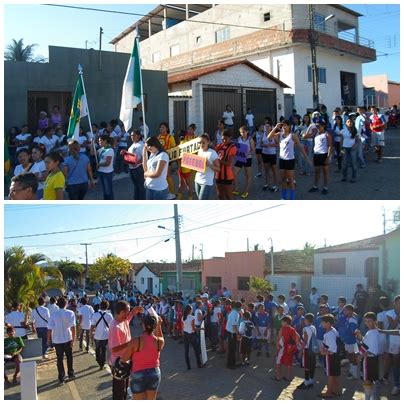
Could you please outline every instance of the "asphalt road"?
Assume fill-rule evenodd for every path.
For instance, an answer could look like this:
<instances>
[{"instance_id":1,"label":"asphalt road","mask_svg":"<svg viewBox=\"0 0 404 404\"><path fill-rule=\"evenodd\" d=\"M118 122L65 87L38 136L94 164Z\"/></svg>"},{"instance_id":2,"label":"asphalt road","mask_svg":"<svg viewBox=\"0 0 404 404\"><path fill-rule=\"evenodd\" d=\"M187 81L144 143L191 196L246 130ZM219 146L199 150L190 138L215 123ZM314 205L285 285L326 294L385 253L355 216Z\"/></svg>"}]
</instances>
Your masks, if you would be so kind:
<instances>
[{"instance_id":1,"label":"asphalt road","mask_svg":"<svg viewBox=\"0 0 404 404\"><path fill-rule=\"evenodd\" d=\"M323 195L319 192L314 194L307 192L313 184L313 176L300 176L297 169L297 180L296 199L301 200L400 200L400 129L391 129L385 132L386 144L383 159L381 164L374 162L374 153L368 152L366 168L358 169L357 182L353 184L349 182L341 182L342 174L336 172L336 161L332 162L330 169L329 195ZM116 200L131 200L133 196L133 187L129 176L124 173L114 177L114 192ZM262 190L264 178L254 178L248 200L280 200L280 194ZM96 188L87 192L86 200L98 200L103 198L101 186L97 184ZM258 172L255 158L253 164L253 174ZM245 182L241 172L240 179L240 185ZM212 195L212 199L216 199L216 195Z\"/></svg>"}]
</instances>

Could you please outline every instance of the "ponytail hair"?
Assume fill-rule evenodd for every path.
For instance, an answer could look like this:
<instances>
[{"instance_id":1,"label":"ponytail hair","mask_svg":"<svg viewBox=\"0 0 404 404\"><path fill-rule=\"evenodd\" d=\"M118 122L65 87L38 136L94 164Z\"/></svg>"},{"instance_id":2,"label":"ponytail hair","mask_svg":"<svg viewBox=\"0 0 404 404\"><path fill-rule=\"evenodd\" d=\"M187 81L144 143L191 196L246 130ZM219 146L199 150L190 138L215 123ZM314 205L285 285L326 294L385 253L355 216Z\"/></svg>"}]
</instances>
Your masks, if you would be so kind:
<instances>
[{"instance_id":1,"label":"ponytail hair","mask_svg":"<svg viewBox=\"0 0 404 404\"><path fill-rule=\"evenodd\" d=\"M151 335L153 333L157 326L157 321L155 317L150 315L148 315L143 318L143 323L145 330L145 332L149 335Z\"/></svg>"},{"instance_id":2,"label":"ponytail hair","mask_svg":"<svg viewBox=\"0 0 404 404\"><path fill-rule=\"evenodd\" d=\"M192 310L192 306L188 304L188 306L187 304L184 310L183 319L185 321L188 315L191 314Z\"/></svg>"},{"instance_id":3,"label":"ponytail hair","mask_svg":"<svg viewBox=\"0 0 404 404\"><path fill-rule=\"evenodd\" d=\"M64 159L60 153L55 151L53 151L49 153L44 157L50 158L52 161L57 162L60 164L61 163L65 160Z\"/></svg>"}]
</instances>

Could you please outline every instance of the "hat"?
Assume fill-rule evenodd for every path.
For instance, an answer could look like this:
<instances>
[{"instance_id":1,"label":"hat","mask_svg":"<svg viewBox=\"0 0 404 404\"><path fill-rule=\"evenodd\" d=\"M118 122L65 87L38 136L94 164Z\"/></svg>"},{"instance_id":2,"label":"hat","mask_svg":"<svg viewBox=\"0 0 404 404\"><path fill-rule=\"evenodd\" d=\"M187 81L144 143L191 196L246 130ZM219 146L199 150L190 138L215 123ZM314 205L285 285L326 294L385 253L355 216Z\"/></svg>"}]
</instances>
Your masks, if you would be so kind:
<instances>
[{"instance_id":1,"label":"hat","mask_svg":"<svg viewBox=\"0 0 404 404\"><path fill-rule=\"evenodd\" d=\"M209 297L210 296L206 293L205 293L201 295L201 298L205 298L208 299Z\"/></svg>"}]
</instances>

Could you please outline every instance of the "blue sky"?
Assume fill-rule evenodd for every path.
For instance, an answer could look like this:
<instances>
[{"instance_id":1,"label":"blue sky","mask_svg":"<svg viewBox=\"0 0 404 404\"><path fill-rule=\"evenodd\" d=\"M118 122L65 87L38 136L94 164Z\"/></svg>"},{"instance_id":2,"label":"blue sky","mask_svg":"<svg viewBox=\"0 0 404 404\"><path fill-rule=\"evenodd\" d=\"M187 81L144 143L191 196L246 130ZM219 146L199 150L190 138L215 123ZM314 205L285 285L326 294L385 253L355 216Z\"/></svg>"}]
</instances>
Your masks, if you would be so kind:
<instances>
[{"instance_id":1,"label":"blue sky","mask_svg":"<svg viewBox=\"0 0 404 404\"><path fill-rule=\"evenodd\" d=\"M108 42L114 37L136 21L139 17L90 11L82 11L36 4L22 5L5 5L4 38L4 45L10 43L11 39L24 38L26 44L38 43L37 53L46 57L48 53L47 46L52 45L85 48L85 41L89 41L88 46L98 49L99 26L104 28L103 50L113 50ZM379 55L387 54L387 56L380 56L376 62L364 65L364 75L387 73L390 80L400 81L400 73L399 55L400 47L400 6L396 4L344 4L365 16L360 18L360 35L365 38L374 40ZM78 6L82 6L143 14L149 12L154 8L155 4L84 4L74 4Z\"/></svg>"},{"instance_id":2,"label":"blue sky","mask_svg":"<svg viewBox=\"0 0 404 404\"><path fill-rule=\"evenodd\" d=\"M204 257L223 256L225 251L246 251L248 237L251 250L256 243L268 251L270 243L267 238L272 237L275 251L302 248L306 241L319 247L323 246L326 239L327 246L374 236L382 233L382 205L387 208L387 218L391 218L391 211L399 206L397 202L366 202L331 202L324 204L300 201L298 205L286 204L276 207L278 202L234 202L230 204L222 203L189 204L184 202L179 207L179 212L182 217L182 257L186 259L191 257L192 245L196 247L194 253L196 258L200 257L201 244L203 244ZM99 256L111 252L135 262L168 260L175 261L175 247L172 230L174 226L172 204L156 205L92 204L35 205L7 204L5 206L5 237L52 232L149 220L163 218L171 218L151 223L99 230L46 236L11 239L5 239L5 247L20 245L25 246L28 253L41 252L53 259L63 259L67 257L84 263L84 247L80 243L92 243L88 250L90 263ZM219 224L195 231L186 232L197 227L256 211L259 212L247 217ZM165 227L169 230L159 229L158 225ZM157 243L156 247L148 248Z\"/></svg>"}]
</instances>

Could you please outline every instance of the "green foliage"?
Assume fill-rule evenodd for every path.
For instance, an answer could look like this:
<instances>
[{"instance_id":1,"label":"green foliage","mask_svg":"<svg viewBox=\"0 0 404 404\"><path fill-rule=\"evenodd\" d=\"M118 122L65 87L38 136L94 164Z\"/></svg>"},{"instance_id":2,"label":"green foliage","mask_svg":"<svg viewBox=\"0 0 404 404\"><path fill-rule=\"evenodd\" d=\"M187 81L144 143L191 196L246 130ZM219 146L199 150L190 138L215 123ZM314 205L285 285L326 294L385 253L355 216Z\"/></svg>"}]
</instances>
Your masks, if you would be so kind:
<instances>
[{"instance_id":1,"label":"green foliage","mask_svg":"<svg viewBox=\"0 0 404 404\"><path fill-rule=\"evenodd\" d=\"M12 39L11 43L7 45L6 50L7 50L4 54L4 59L8 61L16 61L31 62L42 63L47 61L43 56L34 57L34 49L39 45L35 44L32 44L24 46L23 40L22 38L18 40Z\"/></svg>"},{"instance_id":2,"label":"green foliage","mask_svg":"<svg viewBox=\"0 0 404 404\"><path fill-rule=\"evenodd\" d=\"M27 255L22 247L12 247L5 250L4 255L4 274L5 296L5 304L8 305L15 301L23 304L25 308L35 306L38 297L45 291L52 288L62 288L64 284L62 275L58 269L51 265L47 257L42 254ZM43 266L37 265L42 262L48 266Z\"/></svg>"},{"instance_id":3,"label":"green foliage","mask_svg":"<svg viewBox=\"0 0 404 404\"><path fill-rule=\"evenodd\" d=\"M76 279L80 277L83 271L83 266L80 264L76 262L68 260L64 260L64 261L57 262L56 264L63 277L64 282L65 282L69 279Z\"/></svg>"},{"instance_id":4,"label":"green foliage","mask_svg":"<svg viewBox=\"0 0 404 404\"><path fill-rule=\"evenodd\" d=\"M262 278L256 277L252 277L251 276L249 284L248 282L249 288L249 290L254 293L257 293L262 294L266 292L270 293L273 289L273 288L272 284L268 281Z\"/></svg>"},{"instance_id":5,"label":"green foliage","mask_svg":"<svg viewBox=\"0 0 404 404\"><path fill-rule=\"evenodd\" d=\"M116 256L113 254L109 254L105 256L98 258L94 264L89 267L88 275L89 279L93 282L98 282L104 285L109 281L110 282L116 280L118 277L125 276L129 273L132 268L130 261Z\"/></svg>"},{"instance_id":6,"label":"green foliage","mask_svg":"<svg viewBox=\"0 0 404 404\"><path fill-rule=\"evenodd\" d=\"M311 243L306 242L304 246L302 251L304 256L310 256L314 254L314 251L316 247L314 244L309 244Z\"/></svg>"}]
</instances>

